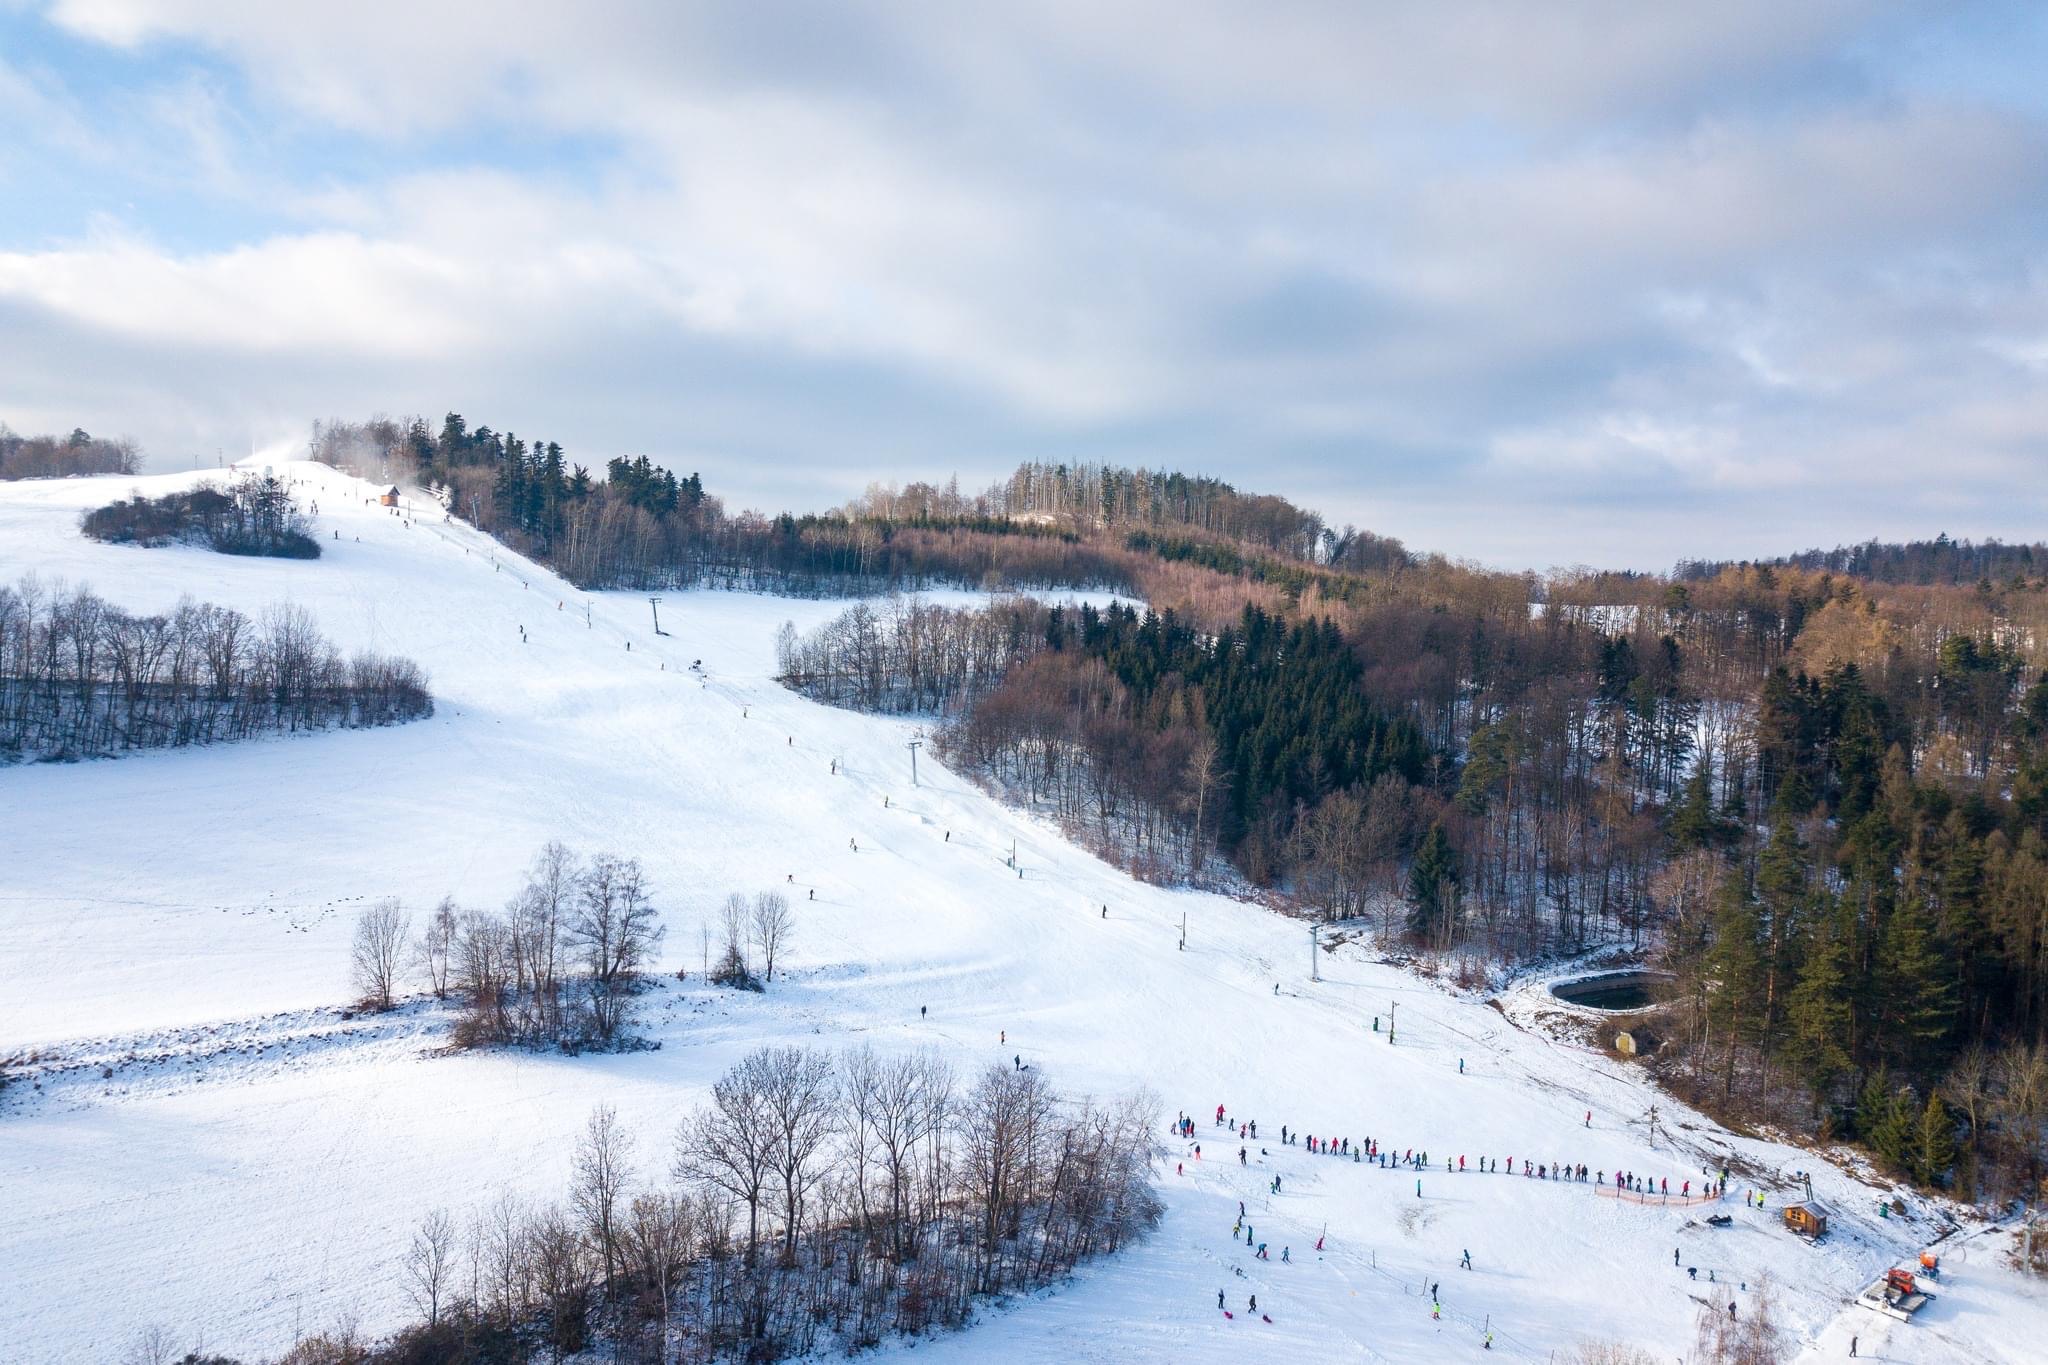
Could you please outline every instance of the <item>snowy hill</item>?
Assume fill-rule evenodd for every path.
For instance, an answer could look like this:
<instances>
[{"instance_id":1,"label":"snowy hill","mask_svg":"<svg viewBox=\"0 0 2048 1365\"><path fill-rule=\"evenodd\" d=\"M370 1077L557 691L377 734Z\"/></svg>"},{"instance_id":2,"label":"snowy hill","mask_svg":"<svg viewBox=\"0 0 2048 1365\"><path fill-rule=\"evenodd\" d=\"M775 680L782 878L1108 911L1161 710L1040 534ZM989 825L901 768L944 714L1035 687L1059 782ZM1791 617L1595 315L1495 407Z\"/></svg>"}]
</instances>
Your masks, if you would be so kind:
<instances>
[{"instance_id":1,"label":"snowy hill","mask_svg":"<svg viewBox=\"0 0 2048 1365\"><path fill-rule=\"evenodd\" d=\"M429 672L437 713L419 724L1 772L0 1051L42 1050L75 1064L0 1097L0 1359L103 1361L151 1322L198 1334L216 1351L261 1352L348 1316L381 1331L408 1315L394 1265L417 1217L436 1205L463 1214L508 1190L553 1197L592 1105L615 1105L650 1180L666 1172L674 1126L729 1063L763 1041L943 1048L964 1065L1021 1055L1070 1091L1110 1094L1143 1085L1198 1124L1162 1165L1165 1223L1138 1249L957 1336L916 1346L918 1360L1020 1360L1467 1359L1539 1360L1592 1336L1682 1353L1701 1304L1748 1306L1766 1274L1814 1359L1841 1357L1854 1331L1866 1356L1929 1361L2037 1360L2048 1311L1979 1250L1952 1257L1939 1300L1908 1326L1845 1305L1857 1287L1931 1236L1932 1224L1877 1219L1876 1194L1793 1149L1737 1138L1651 1093L1628 1068L1526 1031L1484 1002L1453 997L1346 948L1310 983L1304 926L1248 904L1136 885L923 756L914 788L905 749L915 724L821 709L771 680L775 629L821 622L844 604L713 593L667 595L656 637L644 598L579 592L421 502L416 521L371 505L372 488L321 466L293 464L327 555L311 563L96 545L76 534L77 513L139 487L154 495L198 476L0 484L0 577L67 577L131 608L163 609L184 593L253 611L283 599L306 606L336 643L411 657ZM442 1022L430 1009L342 1023L351 917L366 899L501 905L540 843L642 858L669 926L663 959L692 979L665 982L646 1008L659 1051L579 1058L512 1052L428 1056ZM788 978L762 997L701 988L699 932L728 892L793 887L798 919ZM1728 1163L1758 1172L1770 1207L1711 1230L1703 1208L1642 1207L1518 1173L1529 1159L1685 1181ZM1809 1248L1775 1226L1792 1169L1808 1169L1841 1216L1831 1241ZM1422 1176L1280 1146L1280 1126L1429 1152ZM1212 1118L1217 1104L1260 1125L1245 1166ZM1256 1262L1231 1230L1240 1200L1275 1262ZM1216 1312L1219 1287L1236 1311L1252 1292L1273 1322ZM1502 1175L1443 1172L1459 1156L1500 1160ZM1371 1026L1398 1003L1399 1047Z\"/></svg>"}]
</instances>

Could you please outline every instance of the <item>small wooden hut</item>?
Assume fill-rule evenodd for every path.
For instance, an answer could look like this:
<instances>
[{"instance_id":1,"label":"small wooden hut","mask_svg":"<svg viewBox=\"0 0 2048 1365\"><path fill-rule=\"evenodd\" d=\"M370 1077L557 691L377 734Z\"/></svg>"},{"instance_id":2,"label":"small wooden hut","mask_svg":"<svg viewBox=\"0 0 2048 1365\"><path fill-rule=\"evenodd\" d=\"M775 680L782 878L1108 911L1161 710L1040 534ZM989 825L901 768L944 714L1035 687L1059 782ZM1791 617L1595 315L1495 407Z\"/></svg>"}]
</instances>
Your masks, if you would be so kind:
<instances>
[{"instance_id":1,"label":"small wooden hut","mask_svg":"<svg viewBox=\"0 0 2048 1365\"><path fill-rule=\"evenodd\" d=\"M1787 1204L1782 1211L1783 1223L1788 1229L1801 1236L1809 1238L1818 1238L1826 1233L1831 1210L1818 1201L1807 1199Z\"/></svg>"},{"instance_id":2,"label":"small wooden hut","mask_svg":"<svg viewBox=\"0 0 2048 1365\"><path fill-rule=\"evenodd\" d=\"M398 507L400 499L400 493L398 487L394 486L379 497L379 505L386 507Z\"/></svg>"}]
</instances>

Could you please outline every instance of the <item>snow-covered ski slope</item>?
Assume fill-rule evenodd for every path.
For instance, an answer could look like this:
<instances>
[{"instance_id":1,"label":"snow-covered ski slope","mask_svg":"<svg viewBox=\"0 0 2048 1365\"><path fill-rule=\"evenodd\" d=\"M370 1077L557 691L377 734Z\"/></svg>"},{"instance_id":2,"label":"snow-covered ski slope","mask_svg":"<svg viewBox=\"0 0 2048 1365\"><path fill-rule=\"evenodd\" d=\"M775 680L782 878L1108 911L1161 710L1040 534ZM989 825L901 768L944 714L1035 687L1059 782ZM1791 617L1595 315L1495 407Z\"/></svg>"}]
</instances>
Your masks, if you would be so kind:
<instances>
[{"instance_id":1,"label":"snow-covered ski slope","mask_svg":"<svg viewBox=\"0 0 2048 1365\"><path fill-rule=\"evenodd\" d=\"M77 513L137 487L159 493L196 475L0 484L0 575L71 579L135 609L162 609L185 593L247 610L295 601L338 643L411 656L430 672L438 712L424 723L0 772L0 1052L40 1049L72 1065L0 1099L0 1360L114 1359L140 1326L161 1322L224 1352L261 1352L350 1316L374 1332L406 1316L396 1260L423 1210L472 1211L504 1190L555 1198L592 1105L617 1107L649 1179L667 1171L673 1127L732 1060L763 1042L943 1049L965 1069L1021 1056L1071 1091L1153 1090L1162 1138L1178 1109L1194 1114L1203 1155L1168 1144L1164 1225L1132 1253L916 1353L921 1361L1540 1360L1587 1337L1622 1338L1678 1356L1702 1301L1747 1308L1766 1273L1814 1359L1840 1358L1853 1331L1867 1357L1956 1362L2040 1360L2048 1311L1982 1253L1962 1252L1923 1321L1904 1326L1844 1305L1857 1287L1928 1234L1875 1216L1875 1194L1792 1150L1733 1138L1666 1101L1658 1135L1643 1120L1653 1095L1622 1066L1520 1030L1498 1011L1340 952L1311 984L1304 926L1248 904L1136 885L922 755L914 788L904 746L915 726L812 706L771 681L774 630L823 620L844 605L719 593L667 594L657 637L642 597L582 594L421 502L415 524L366 503L374 489L326 468L283 466L317 504L326 558L309 564L97 545L76 534ZM548 838L643 859L666 913L665 961L692 971L648 998L648 1027L661 1049L619 1056L427 1055L441 1023L424 1007L371 1026L341 1024L350 921L363 901L395 894L421 914L442 896L495 908ZM1622 1205L1583 1186L1441 1170L1445 1158L1564 1161L1693 1181L1731 1156L1770 1173L1808 1166L1841 1215L1832 1241L1810 1248L1762 1216L1729 1201L1734 1227L1707 1229L1702 1210ZM797 904L790 974L762 998L701 990L699 932L726 893L783 887ZM1429 1151L1429 1172L1384 1171L1279 1145L1279 1126ZM1247 1167L1212 1119L1217 1104L1260 1124ZM1270 1264L1230 1234L1241 1199ZM1398 1047L1371 1028L1398 1001Z\"/></svg>"}]
</instances>

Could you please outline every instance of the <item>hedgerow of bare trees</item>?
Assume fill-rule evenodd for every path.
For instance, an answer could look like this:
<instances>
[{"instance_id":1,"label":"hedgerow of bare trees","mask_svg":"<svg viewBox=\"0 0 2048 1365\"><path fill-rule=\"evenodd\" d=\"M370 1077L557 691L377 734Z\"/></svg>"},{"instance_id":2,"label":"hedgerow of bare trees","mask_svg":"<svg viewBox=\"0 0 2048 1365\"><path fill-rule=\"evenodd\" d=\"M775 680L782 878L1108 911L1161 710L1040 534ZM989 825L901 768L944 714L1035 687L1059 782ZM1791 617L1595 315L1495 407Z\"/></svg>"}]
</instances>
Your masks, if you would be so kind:
<instances>
[{"instance_id":1,"label":"hedgerow of bare trees","mask_svg":"<svg viewBox=\"0 0 2048 1365\"><path fill-rule=\"evenodd\" d=\"M273 607L257 621L229 608L184 600L168 613L148 616L125 611L83 587L46 584L31 576L0 590L0 760L70 759L242 739L266 732L396 724L433 713L424 673L411 661L364 653L346 659L321 635L309 613L291 604Z\"/></svg>"},{"instance_id":2,"label":"hedgerow of bare trees","mask_svg":"<svg viewBox=\"0 0 2048 1365\"><path fill-rule=\"evenodd\" d=\"M438 997L454 996L463 1010L454 1035L459 1046L499 1044L606 1048L630 1045L633 1002L665 931L639 861L606 853L585 860L556 840L537 853L521 886L501 914L464 909L445 899L430 917L415 960L428 988Z\"/></svg>"},{"instance_id":3,"label":"hedgerow of bare trees","mask_svg":"<svg viewBox=\"0 0 2048 1365\"><path fill-rule=\"evenodd\" d=\"M1061 1095L1040 1072L996 1066L963 1082L942 1056L768 1046L741 1059L717 1083L708 1104L676 1126L665 1163L604 1105L593 1110L570 1157L571 1179L558 1199L530 1204L502 1195L461 1226L442 1209L424 1215L394 1269L418 1321L379 1345L359 1345L347 1359L365 1365L408 1365L427 1360L557 1361L588 1350L619 1361L772 1361L815 1352L870 1348L889 1336L963 1327L980 1297L1026 1291L1058 1280L1084 1261L1114 1253L1155 1224L1161 1208L1151 1185L1156 1101L1140 1094L1107 1104Z\"/></svg>"},{"instance_id":4,"label":"hedgerow of bare trees","mask_svg":"<svg viewBox=\"0 0 2048 1365\"><path fill-rule=\"evenodd\" d=\"M67 436L20 436L0 423L0 480L108 474L134 475L140 470L139 451L133 441L94 438L82 429L75 429Z\"/></svg>"},{"instance_id":5,"label":"hedgerow of bare trees","mask_svg":"<svg viewBox=\"0 0 2048 1365\"><path fill-rule=\"evenodd\" d=\"M789 627L778 638L778 671L785 684L821 702L872 712L933 712L961 706L1000 682L1013 661L1042 647L1048 607L1031 598L1008 599L985 608L940 606L912 596L893 596L878 606L861 602L801 637Z\"/></svg>"},{"instance_id":6,"label":"hedgerow of bare trees","mask_svg":"<svg viewBox=\"0 0 2048 1365\"><path fill-rule=\"evenodd\" d=\"M778 957L784 955L795 934L796 919L788 898L779 891L763 891L750 898L739 891L729 894L714 913L718 950L716 959L709 964L709 979L717 984L747 990L761 991L772 981ZM714 927L707 924L707 936Z\"/></svg>"}]
</instances>

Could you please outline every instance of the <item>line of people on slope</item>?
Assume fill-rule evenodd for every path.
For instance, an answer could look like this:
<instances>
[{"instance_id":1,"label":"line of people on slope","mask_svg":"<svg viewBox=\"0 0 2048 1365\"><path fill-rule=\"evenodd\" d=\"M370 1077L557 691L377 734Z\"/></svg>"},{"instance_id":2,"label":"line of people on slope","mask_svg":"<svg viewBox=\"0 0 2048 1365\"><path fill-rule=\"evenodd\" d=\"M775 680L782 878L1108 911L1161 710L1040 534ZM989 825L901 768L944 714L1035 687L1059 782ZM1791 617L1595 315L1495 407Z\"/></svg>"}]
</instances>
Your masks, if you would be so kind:
<instances>
[{"instance_id":1,"label":"line of people on slope","mask_svg":"<svg viewBox=\"0 0 2048 1365\"><path fill-rule=\"evenodd\" d=\"M1356 1144L1348 1137L1321 1137L1292 1131L1284 1123L1279 1130L1281 1145L1299 1145L1314 1154L1344 1158L1385 1169L1403 1167L1418 1171L1433 1169L1427 1149L1404 1148L1399 1154L1384 1150L1370 1135ZM1521 1161L1524 1178L1585 1183L1590 1179L1587 1163L1543 1161ZM1619 1170L1613 1174L1613 1187L1617 1190L1666 1197L1672 1194L1669 1177L1655 1177ZM1444 1158L1443 1169L1452 1173L1500 1173L1500 1158L1478 1157L1476 1167L1462 1154ZM1240 1140L1257 1140L1258 1130L1256 1120L1231 1120L1226 1105L1216 1106L1215 1125L1228 1131L1234 1128ZM1698 1187L1701 1197L1724 1198L1729 1174L1724 1168L1715 1180L1711 1171L1703 1171ZM1170 1129L1177 1138L1192 1139L1196 1121L1182 1111ZM1692 1178L1681 1178L1679 1198L1692 1198L1694 1187ZM1609 1178L1604 1169L1591 1172L1591 1183L1605 1186ZM1506 1174L1516 1174L1517 1157L1506 1157ZM1248 1165L1248 1149L1240 1147L1240 1165ZM1278 1193L1277 1179L1271 1192Z\"/></svg>"}]
</instances>

